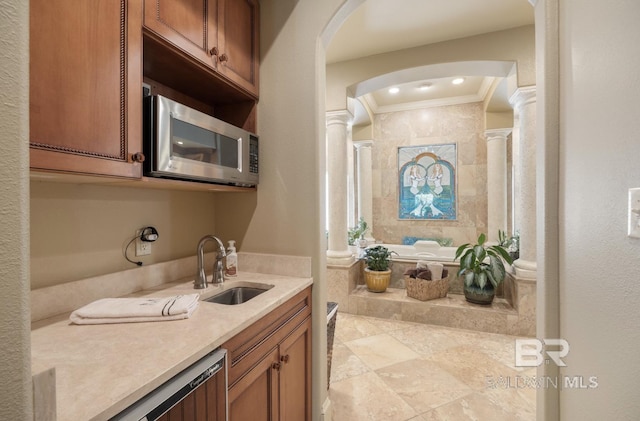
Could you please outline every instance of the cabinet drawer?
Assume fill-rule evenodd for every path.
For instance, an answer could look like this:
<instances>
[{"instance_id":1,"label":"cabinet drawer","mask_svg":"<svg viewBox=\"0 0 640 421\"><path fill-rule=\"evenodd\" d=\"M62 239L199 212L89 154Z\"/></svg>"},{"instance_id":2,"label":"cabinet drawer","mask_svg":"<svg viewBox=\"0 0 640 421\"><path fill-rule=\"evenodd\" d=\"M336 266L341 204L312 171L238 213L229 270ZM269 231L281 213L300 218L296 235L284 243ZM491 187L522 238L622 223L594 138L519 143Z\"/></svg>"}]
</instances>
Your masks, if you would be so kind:
<instances>
[{"instance_id":1,"label":"cabinet drawer","mask_svg":"<svg viewBox=\"0 0 640 421\"><path fill-rule=\"evenodd\" d=\"M228 352L228 379L230 388L297 327L311 314L311 286L296 295L260 320L250 326L228 341L223 346Z\"/></svg>"}]
</instances>

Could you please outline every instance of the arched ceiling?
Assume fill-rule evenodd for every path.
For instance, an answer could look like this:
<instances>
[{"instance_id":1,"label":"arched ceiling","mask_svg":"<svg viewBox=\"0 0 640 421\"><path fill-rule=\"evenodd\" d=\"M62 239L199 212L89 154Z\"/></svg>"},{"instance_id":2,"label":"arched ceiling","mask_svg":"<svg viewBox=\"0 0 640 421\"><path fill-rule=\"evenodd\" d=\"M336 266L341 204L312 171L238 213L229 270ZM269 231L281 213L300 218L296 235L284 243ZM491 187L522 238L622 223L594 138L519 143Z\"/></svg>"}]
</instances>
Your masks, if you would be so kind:
<instances>
[{"instance_id":1,"label":"arched ceiling","mask_svg":"<svg viewBox=\"0 0 640 421\"><path fill-rule=\"evenodd\" d=\"M526 0L365 0L347 19L337 31L326 50L327 64L343 61L354 60L365 57L440 42L534 24L533 6ZM507 90L501 78L469 70L465 74L436 72L431 75L411 76L399 79L384 75L380 77L374 90L369 85L355 95L372 113L417 107L481 101L492 94L489 109L500 111L510 107L506 97ZM465 82L460 85L452 85L453 76L465 76ZM388 89L394 85L401 90L395 94L389 94ZM429 89L420 90L419 86L432 85Z\"/></svg>"}]
</instances>

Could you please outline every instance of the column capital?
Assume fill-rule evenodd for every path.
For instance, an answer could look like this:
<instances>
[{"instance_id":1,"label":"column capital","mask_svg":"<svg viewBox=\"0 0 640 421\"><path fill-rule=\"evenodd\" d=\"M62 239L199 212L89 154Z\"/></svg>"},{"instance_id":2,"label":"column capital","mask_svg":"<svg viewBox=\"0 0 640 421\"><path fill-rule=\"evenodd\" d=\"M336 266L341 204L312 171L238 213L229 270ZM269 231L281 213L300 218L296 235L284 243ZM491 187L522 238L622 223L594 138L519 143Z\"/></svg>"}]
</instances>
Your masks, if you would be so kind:
<instances>
[{"instance_id":1,"label":"column capital","mask_svg":"<svg viewBox=\"0 0 640 421\"><path fill-rule=\"evenodd\" d=\"M374 141L372 140L359 140L357 141L353 141L354 148L355 147L359 149L361 148L372 147L374 143Z\"/></svg>"},{"instance_id":2,"label":"column capital","mask_svg":"<svg viewBox=\"0 0 640 421\"><path fill-rule=\"evenodd\" d=\"M346 126L349 122L353 120L353 115L347 110L340 110L336 111L332 111L326 112L326 126L338 124Z\"/></svg>"},{"instance_id":3,"label":"column capital","mask_svg":"<svg viewBox=\"0 0 640 421\"><path fill-rule=\"evenodd\" d=\"M531 103L535 103L536 99L536 85L532 86L517 88L516 90L509 99L509 103L516 108L523 105Z\"/></svg>"},{"instance_id":4,"label":"column capital","mask_svg":"<svg viewBox=\"0 0 640 421\"><path fill-rule=\"evenodd\" d=\"M485 131L485 135L488 142L489 141L496 139L501 139L506 140L506 139L513 130L512 128L504 128L500 129L490 129Z\"/></svg>"}]
</instances>

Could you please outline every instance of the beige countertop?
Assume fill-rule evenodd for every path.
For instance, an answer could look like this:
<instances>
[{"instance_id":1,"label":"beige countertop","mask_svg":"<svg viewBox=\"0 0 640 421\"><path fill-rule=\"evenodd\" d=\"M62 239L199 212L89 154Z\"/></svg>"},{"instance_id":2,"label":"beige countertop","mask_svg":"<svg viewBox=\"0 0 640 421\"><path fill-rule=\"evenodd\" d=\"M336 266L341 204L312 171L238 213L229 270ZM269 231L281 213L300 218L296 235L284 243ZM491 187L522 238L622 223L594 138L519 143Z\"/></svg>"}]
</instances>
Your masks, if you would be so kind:
<instances>
[{"instance_id":1,"label":"beige countertop","mask_svg":"<svg viewBox=\"0 0 640 421\"><path fill-rule=\"evenodd\" d=\"M115 415L265 315L313 283L311 278L240 272L237 277L227 279L224 289L243 282L255 282L273 284L273 288L243 304L230 306L200 301L198 308L189 319L157 322L92 325L73 325L66 314L33 323L31 336L32 358L32 372L36 374L55 366L56 372L56 393L57 421L106 420ZM130 295L133 296L168 296L180 294L199 293L205 298L222 291L217 287L210 286L203 290L194 290L191 279L165 284Z\"/></svg>"}]
</instances>

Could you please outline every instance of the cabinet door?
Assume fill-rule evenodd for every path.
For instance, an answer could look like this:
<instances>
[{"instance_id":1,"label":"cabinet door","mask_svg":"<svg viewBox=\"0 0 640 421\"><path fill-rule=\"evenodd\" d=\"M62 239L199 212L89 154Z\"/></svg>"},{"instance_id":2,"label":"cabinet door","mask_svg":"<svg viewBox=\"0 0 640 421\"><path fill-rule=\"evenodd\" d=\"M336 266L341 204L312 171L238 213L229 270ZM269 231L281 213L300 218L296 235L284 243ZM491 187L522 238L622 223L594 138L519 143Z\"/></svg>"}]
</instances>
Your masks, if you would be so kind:
<instances>
[{"instance_id":1,"label":"cabinet door","mask_svg":"<svg viewBox=\"0 0 640 421\"><path fill-rule=\"evenodd\" d=\"M311 319L307 318L305 322L293 331L280 345L280 359L281 363L280 376L280 421L294 421L311 420Z\"/></svg>"},{"instance_id":2,"label":"cabinet door","mask_svg":"<svg viewBox=\"0 0 640 421\"><path fill-rule=\"evenodd\" d=\"M217 17L217 0L144 0L144 26L177 47L215 70L218 44Z\"/></svg>"},{"instance_id":3,"label":"cabinet door","mask_svg":"<svg viewBox=\"0 0 640 421\"><path fill-rule=\"evenodd\" d=\"M209 379L158 419L158 421L226 421L226 407L225 402L226 388L224 372L221 372Z\"/></svg>"},{"instance_id":4,"label":"cabinet door","mask_svg":"<svg viewBox=\"0 0 640 421\"><path fill-rule=\"evenodd\" d=\"M278 349L274 348L250 370L230 389L228 394L229 404L229 421L278 421L278 373L280 366L278 359Z\"/></svg>"},{"instance_id":5,"label":"cabinet door","mask_svg":"<svg viewBox=\"0 0 640 421\"><path fill-rule=\"evenodd\" d=\"M138 178L142 176L142 165L132 160L133 155L142 151L141 121L142 117L141 85L142 81L142 38L140 30L142 6L140 0L101 1L81 2L74 0L32 0L30 4L30 142L31 168L35 169Z\"/></svg>"},{"instance_id":6,"label":"cabinet door","mask_svg":"<svg viewBox=\"0 0 640 421\"><path fill-rule=\"evenodd\" d=\"M218 26L219 62L217 70L227 78L257 96L259 91L258 75L259 67L259 4L257 0L218 0Z\"/></svg>"}]
</instances>

